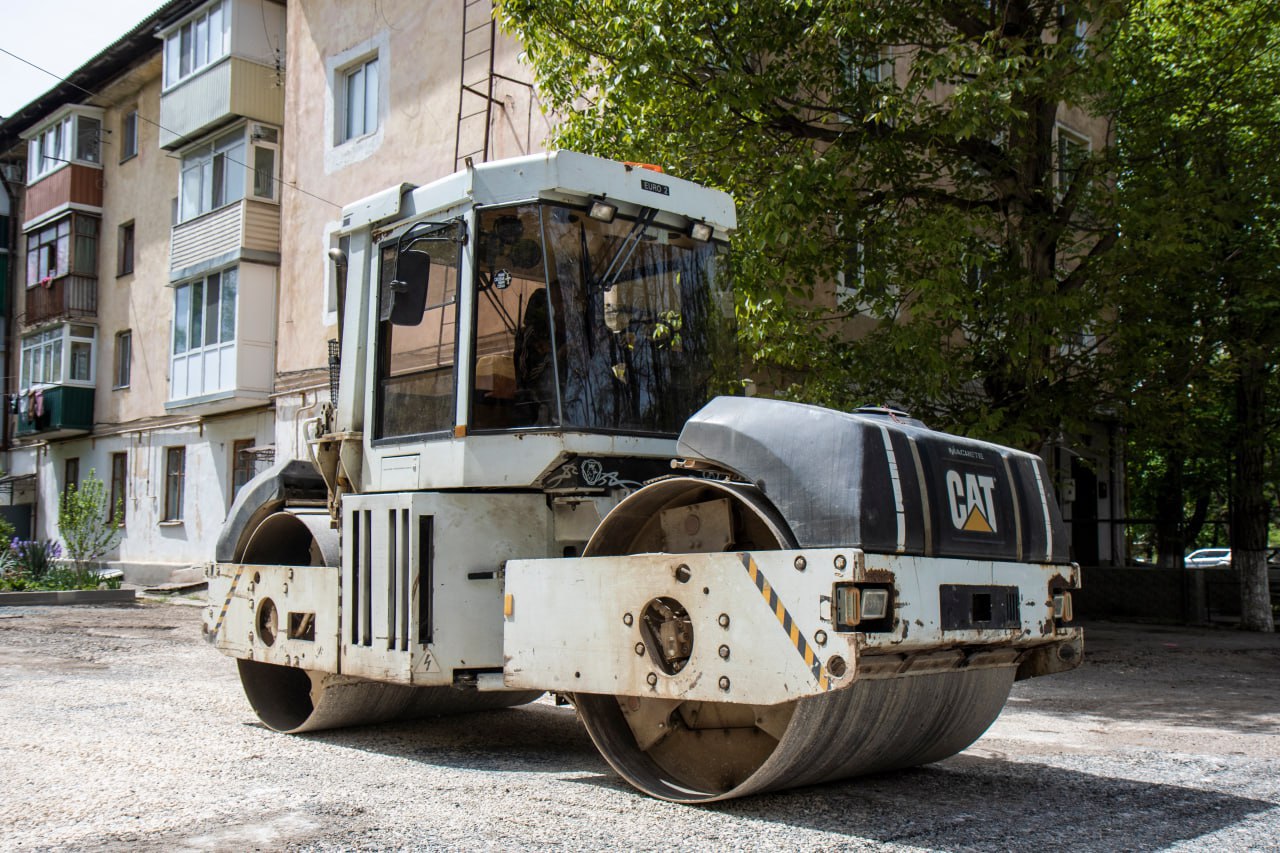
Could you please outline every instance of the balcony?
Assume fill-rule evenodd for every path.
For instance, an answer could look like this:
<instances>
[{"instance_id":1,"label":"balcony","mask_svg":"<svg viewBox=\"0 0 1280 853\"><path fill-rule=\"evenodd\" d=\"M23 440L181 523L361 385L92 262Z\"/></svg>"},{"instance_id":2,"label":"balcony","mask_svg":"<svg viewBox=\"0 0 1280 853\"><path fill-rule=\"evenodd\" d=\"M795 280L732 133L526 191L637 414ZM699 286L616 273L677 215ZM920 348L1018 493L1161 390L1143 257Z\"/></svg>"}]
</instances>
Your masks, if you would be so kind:
<instances>
[{"instance_id":1,"label":"balcony","mask_svg":"<svg viewBox=\"0 0 1280 853\"><path fill-rule=\"evenodd\" d=\"M245 199L225 206L175 226L172 231L170 265L171 280L177 280L197 274L205 269L242 259L278 264L280 245L280 207L276 204Z\"/></svg>"},{"instance_id":2,"label":"balcony","mask_svg":"<svg viewBox=\"0 0 1280 853\"><path fill-rule=\"evenodd\" d=\"M52 210L74 204L81 209L101 209L103 202L103 173L101 167L72 162L33 183L26 191L24 217L28 223L33 222Z\"/></svg>"},{"instance_id":3,"label":"balcony","mask_svg":"<svg viewBox=\"0 0 1280 853\"><path fill-rule=\"evenodd\" d=\"M28 287L25 293L25 309L20 318L20 324L27 327L53 320L96 317L97 311L97 279L73 274L54 279L47 284Z\"/></svg>"},{"instance_id":4,"label":"balcony","mask_svg":"<svg viewBox=\"0 0 1280 853\"><path fill-rule=\"evenodd\" d=\"M249 61L234 54L185 80L162 94L160 109L160 147L168 149L176 149L218 125L237 117L244 117L279 125L284 123L284 91L276 68Z\"/></svg>"},{"instance_id":5,"label":"balcony","mask_svg":"<svg viewBox=\"0 0 1280 853\"><path fill-rule=\"evenodd\" d=\"M170 356L170 384L166 412L206 415L264 405L269 401L275 366L275 341L276 267L259 264L242 264L175 287L175 320L194 313L192 321L181 323L181 331L175 330L174 339L192 342Z\"/></svg>"},{"instance_id":6,"label":"balcony","mask_svg":"<svg viewBox=\"0 0 1280 853\"><path fill-rule=\"evenodd\" d=\"M42 411L40 415L35 414L34 399L28 395L27 412L17 414L16 438L21 438L38 436L44 440L85 434L92 430L95 392L93 387L63 386L49 386L42 390Z\"/></svg>"}]
</instances>

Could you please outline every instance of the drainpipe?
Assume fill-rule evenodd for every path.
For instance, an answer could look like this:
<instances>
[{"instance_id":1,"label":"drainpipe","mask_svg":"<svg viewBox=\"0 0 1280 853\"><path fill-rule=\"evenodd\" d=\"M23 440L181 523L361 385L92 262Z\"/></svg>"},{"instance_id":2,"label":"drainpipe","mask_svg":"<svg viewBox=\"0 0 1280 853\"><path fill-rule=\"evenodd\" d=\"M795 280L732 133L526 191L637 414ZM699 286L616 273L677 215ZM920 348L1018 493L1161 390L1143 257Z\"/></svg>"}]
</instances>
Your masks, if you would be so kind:
<instances>
[{"instance_id":1,"label":"drainpipe","mask_svg":"<svg viewBox=\"0 0 1280 853\"><path fill-rule=\"evenodd\" d=\"M7 270L7 285L3 307L5 352L3 362L3 385L0 390L5 407L0 423L0 450L4 455L5 464L10 462L9 455L12 446L11 423L7 405L16 389L12 385L12 378L16 374L12 368L15 346L15 313L17 285L20 187L16 182L11 181L6 171L0 167L0 181L4 186L4 191L9 200L8 244L9 248L6 260Z\"/></svg>"}]
</instances>

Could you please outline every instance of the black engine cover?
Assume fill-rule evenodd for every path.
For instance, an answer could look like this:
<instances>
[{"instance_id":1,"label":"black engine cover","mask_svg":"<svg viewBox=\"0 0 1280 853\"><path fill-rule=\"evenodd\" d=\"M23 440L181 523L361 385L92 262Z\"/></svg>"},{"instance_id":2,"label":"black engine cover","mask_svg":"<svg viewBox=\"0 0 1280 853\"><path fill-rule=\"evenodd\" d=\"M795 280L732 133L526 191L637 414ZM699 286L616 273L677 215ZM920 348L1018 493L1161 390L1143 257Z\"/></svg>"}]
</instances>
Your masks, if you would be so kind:
<instances>
[{"instance_id":1,"label":"black engine cover","mask_svg":"<svg viewBox=\"0 0 1280 853\"><path fill-rule=\"evenodd\" d=\"M685 457L710 461L733 471L763 491L787 522L802 547L857 547L869 552L1033 562L1069 562L1067 535L1043 460L1029 453L931 430L918 421L888 413L845 413L814 406L766 399L720 397L691 417L680 435L678 452Z\"/></svg>"}]
</instances>

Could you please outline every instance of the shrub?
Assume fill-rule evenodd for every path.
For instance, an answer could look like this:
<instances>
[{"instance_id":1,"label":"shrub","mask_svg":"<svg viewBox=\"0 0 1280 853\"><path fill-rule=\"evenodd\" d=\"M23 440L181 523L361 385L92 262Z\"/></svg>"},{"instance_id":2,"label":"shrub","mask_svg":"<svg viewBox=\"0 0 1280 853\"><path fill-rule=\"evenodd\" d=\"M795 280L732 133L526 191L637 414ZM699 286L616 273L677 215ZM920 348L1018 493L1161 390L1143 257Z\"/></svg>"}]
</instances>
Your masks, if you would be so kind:
<instances>
[{"instance_id":1,"label":"shrub","mask_svg":"<svg viewBox=\"0 0 1280 853\"><path fill-rule=\"evenodd\" d=\"M105 486L92 468L87 477L78 484L69 486L62 496L59 514L59 529L66 544L67 555L82 569L87 562L99 559L114 547L122 532L123 507L119 505L113 508L108 506L109 500Z\"/></svg>"}]
</instances>

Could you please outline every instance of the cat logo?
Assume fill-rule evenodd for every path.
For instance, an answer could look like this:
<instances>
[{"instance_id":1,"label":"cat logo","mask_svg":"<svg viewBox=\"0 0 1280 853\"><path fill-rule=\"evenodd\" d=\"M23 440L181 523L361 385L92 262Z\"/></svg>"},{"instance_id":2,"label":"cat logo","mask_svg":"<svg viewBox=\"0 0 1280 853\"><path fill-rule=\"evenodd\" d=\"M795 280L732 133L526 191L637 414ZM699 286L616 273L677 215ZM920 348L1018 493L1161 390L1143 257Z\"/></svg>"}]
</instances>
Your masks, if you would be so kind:
<instances>
[{"instance_id":1,"label":"cat logo","mask_svg":"<svg viewBox=\"0 0 1280 853\"><path fill-rule=\"evenodd\" d=\"M945 478L947 495L953 524L956 529L969 532L996 533L998 529L994 503L995 479L991 476L948 470Z\"/></svg>"}]
</instances>

